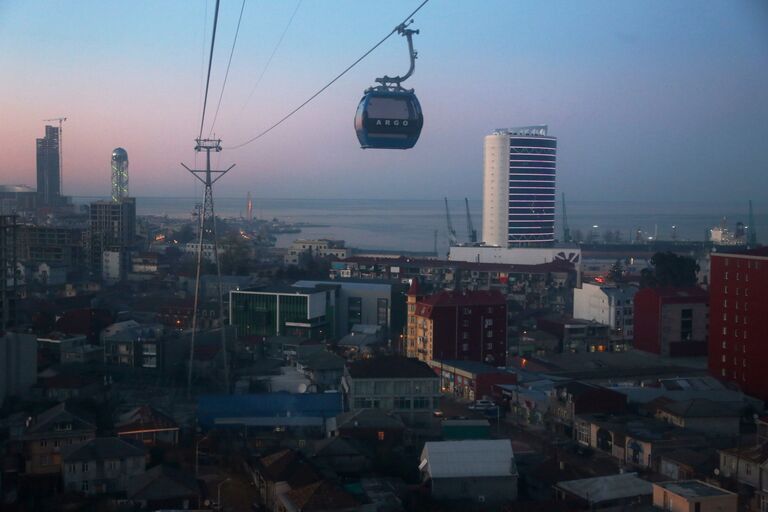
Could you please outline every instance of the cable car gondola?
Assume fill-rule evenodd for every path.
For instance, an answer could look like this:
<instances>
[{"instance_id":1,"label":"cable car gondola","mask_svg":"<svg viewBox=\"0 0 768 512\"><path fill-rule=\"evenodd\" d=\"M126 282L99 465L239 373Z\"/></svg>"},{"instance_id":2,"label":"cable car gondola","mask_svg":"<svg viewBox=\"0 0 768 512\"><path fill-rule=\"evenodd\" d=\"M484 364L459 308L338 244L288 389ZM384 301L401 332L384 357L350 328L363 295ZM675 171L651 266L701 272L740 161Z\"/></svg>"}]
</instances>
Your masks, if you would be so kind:
<instances>
[{"instance_id":1,"label":"cable car gondola","mask_svg":"<svg viewBox=\"0 0 768 512\"><path fill-rule=\"evenodd\" d=\"M404 89L400 84L413 74L417 55L413 48L412 35L419 34L418 30L405 29L406 25L402 24L397 29L398 33L407 37L410 57L410 69L403 77L385 77L375 79L380 85L367 89L358 106L355 118L355 128L361 148L396 149L408 149L413 147L418 140L423 124L423 115L420 104L413 90Z\"/></svg>"}]
</instances>

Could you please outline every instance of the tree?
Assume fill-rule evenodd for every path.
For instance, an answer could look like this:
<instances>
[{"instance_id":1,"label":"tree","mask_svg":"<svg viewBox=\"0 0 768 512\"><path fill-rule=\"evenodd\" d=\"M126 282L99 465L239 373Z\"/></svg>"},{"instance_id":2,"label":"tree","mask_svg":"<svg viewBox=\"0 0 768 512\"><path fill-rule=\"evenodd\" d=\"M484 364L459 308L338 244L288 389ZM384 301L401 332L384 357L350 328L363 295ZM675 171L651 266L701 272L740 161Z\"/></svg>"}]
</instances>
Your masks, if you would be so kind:
<instances>
[{"instance_id":1,"label":"tree","mask_svg":"<svg viewBox=\"0 0 768 512\"><path fill-rule=\"evenodd\" d=\"M617 259L615 263L612 266L609 271L609 277L613 282L618 283L622 282L624 273L624 267L622 263L621 259Z\"/></svg>"},{"instance_id":2,"label":"tree","mask_svg":"<svg viewBox=\"0 0 768 512\"><path fill-rule=\"evenodd\" d=\"M694 259L686 256L682 256L669 252L657 252L650 260L652 267L651 269L644 269L641 273L641 287L687 287L696 286L697 282L697 274L700 268Z\"/></svg>"},{"instance_id":3,"label":"tree","mask_svg":"<svg viewBox=\"0 0 768 512\"><path fill-rule=\"evenodd\" d=\"M249 243L237 232L230 232L222 241L221 246L220 261L222 274L229 275L244 275L248 273L250 260L251 257Z\"/></svg>"}]
</instances>

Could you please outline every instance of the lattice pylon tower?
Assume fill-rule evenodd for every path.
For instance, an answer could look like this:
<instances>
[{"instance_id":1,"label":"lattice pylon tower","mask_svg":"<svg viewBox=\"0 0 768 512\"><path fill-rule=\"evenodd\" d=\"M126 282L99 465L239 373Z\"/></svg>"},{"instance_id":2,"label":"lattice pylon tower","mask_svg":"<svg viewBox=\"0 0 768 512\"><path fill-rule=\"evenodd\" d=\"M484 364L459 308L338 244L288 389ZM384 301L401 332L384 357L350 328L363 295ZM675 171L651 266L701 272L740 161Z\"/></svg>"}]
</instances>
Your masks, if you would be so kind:
<instances>
[{"instance_id":1,"label":"lattice pylon tower","mask_svg":"<svg viewBox=\"0 0 768 512\"><path fill-rule=\"evenodd\" d=\"M191 169L182 163L182 166L204 184L204 198L198 221L199 222L194 303L187 385L187 397L191 398L191 392L193 376L195 341L196 341L200 286L201 268L206 246L211 247L214 263L216 267L218 288L217 299L219 311L221 338L221 348L223 368L223 385L225 393L229 393L229 373L227 353L226 325L224 321L223 294L216 227L213 194L213 184L234 167L234 164L224 170L211 170L211 152L221 152L221 139L198 139L196 141L195 152L206 152L206 169Z\"/></svg>"}]
</instances>

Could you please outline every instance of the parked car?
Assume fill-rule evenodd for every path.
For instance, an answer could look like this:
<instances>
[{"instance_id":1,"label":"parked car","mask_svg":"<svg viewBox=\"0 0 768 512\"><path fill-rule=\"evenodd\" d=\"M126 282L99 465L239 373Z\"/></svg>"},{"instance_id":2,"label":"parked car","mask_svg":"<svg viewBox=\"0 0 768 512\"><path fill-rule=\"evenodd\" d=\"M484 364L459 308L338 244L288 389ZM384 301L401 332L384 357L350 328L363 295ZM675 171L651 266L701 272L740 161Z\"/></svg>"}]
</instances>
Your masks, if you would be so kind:
<instances>
[{"instance_id":1,"label":"parked car","mask_svg":"<svg viewBox=\"0 0 768 512\"><path fill-rule=\"evenodd\" d=\"M475 410L482 411L496 408L497 406L492 400L488 400L482 399L484 400L478 400L473 404L469 406L469 410Z\"/></svg>"}]
</instances>

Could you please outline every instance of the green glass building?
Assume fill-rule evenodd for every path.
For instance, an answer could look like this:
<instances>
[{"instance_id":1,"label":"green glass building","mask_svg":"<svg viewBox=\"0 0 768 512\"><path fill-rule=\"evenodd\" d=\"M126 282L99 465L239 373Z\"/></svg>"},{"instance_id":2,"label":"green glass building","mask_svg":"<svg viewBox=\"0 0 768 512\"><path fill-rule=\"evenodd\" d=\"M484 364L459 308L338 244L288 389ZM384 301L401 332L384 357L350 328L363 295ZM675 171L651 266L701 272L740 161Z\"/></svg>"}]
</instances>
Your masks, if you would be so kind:
<instances>
[{"instance_id":1,"label":"green glass building","mask_svg":"<svg viewBox=\"0 0 768 512\"><path fill-rule=\"evenodd\" d=\"M334 323L338 286L319 286L308 288L286 286L255 290L234 290L230 292L230 324L236 326L238 336L291 336L321 341L335 338Z\"/></svg>"}]
</instances>

